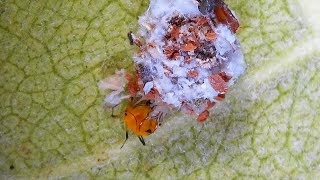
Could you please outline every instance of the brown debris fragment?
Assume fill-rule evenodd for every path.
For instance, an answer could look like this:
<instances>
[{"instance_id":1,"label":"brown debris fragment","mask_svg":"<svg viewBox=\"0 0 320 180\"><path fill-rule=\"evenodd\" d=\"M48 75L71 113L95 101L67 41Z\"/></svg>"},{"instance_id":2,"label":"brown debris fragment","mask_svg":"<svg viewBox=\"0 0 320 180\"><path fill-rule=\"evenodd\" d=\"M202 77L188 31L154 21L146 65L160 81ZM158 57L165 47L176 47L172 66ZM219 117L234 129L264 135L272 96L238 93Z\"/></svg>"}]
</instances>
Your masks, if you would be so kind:
<instances>
[{"instance_id":1,"label":"brown debris fragment","mask_svg":"<svg viewBox=\"0 0 320 180\"><path fill-rule=\"evenodd\" d=\"M224 80L219 74L212 74L214 75L210 75L209 78L210 83L214 90L218 91L216 92L224 93L226 92L228 88L227 84Z\"/></svg>"},{"instance_id":2,"label":"brown debris fragment","mask_svg":"<svg viewBox=\"0 0 320 180\"><path fill-rule=\"evenodd\" d=\"M147 46L148 44L148 48L155 48L156 47L155 43L148 43Z\"/></svg>"},{"instance_id":3,"label":"brown debris fragment","mask_svg":"<svg viewBox=\"0 0 320 180\"><path fill-rule=\"evenodd\" d=\"M164 54L165 54L167 58L171 60L176 58L176 57L180 55L179 51L177 47L169 46L167 46L164 50Z\"/></svg>"},{"instance_id":4,"label":"brown debris fragment","mask_svg":"<svg viewBox=\"0 0 320 180\"><path fill-rule=\"evenodd\" d=\"M156 88L152 88L144 97L146 99L150 100L154 100L160 98L160 94Z\"/></svg>"},{"instance_id":5,"label":"brown debris fragment","mask_svg":"<svg viewBox=\"0 0 320 180\"><path fill-rule=\"evenodd\" d=\"M212 108L216 103L209 100L207 102L207 108L206 109L208 110Z\"/></svg>"},{"instance_id":6,"label":"brown debris fragment","mask_svg":"<svg viewBox=\"0 0 320 180\"><path fill-rule=\"evenodd\" d=\"M209 115L209 111L207 110L206 110L201 113L199 115L197 119L198 122L203 122L207 119Z\"/></svg>"},{"instance_id":7,"label":"brown debris fragment","mask_svg":"<svg viewBox=\"0 0 320 180\"><path fill-rule=\"evenodd\" d=\"M195 113L193 109L189 104L190 103L185 102L182 102L181 109L185 112L190 115L194 115Z\"/></svg>"},{"instance_id":8,"label":"brown debris fragment","mask_svg":"<svg viewBox=\"0 0 320 180\"><path fill-rule=\"evenodd\" d=\"M197 48L196 44L195 46L193 42L189 42L186 44L182 45L182 50L185 51L192 51L196 49Z\"/></svg>"},{"instance_id":9,"label":"brown debris fragment","mask_svg":"<svg viewBox=\"0 0 320 180\"><path fill-rule=\"evenodd\" d=\"M137 75L133 74L127 73L125 78L128 80L127 88L130 95L134 95L138 93L142 88L141 89L141 85L139 85L139 77Z\"/></svg>"},{"instance_id":10,"label":"brown debris fragment","mask_svg":"<svg viewBox=\"0 0 320 180\"><path fill-rule=\"evenodd\" d=\"M225 98L225 94L220 94L222 93L218 94L219 95L214 98L219 101L223 101Z\"/></svg>"},{"instance_id":11,"label":"brown debris fragment","mask_svg":"<svg viewBox=\"0 0 320 180\"><path fill-rule=\"evenodd\" d=\"M174 26L173 24L172 29L170 33L170 38L175 38L176 40L179 36L180 32L180 28L175 25Z\"/></svg>"},{"instance_id":12,"label":"brown debris fragment","mask_svg":"<svg viewBox=\"0 0 320 180\"><path fill-rule=\"evenodd\" d=\"M180 26L182 25L184 20L185 20L185 18L181 16L176 16L172 18L169 22L171 25L175 25Z\"/></svg>"},{"instance_id":13,"label":"brown debris fragment","mask_svg":"<svg viewBox=\"0 0 320 180\"><path fill-rule=\"evenodd\" d=\"M202 16L198 17L200 18L196 18L196 24L199 26L209 25L208 22L206 18Z\"/></svg>"},{"instance_id":14,"label":"brown debris fragment","mask_svg":"<svg viewBox=\"0 0 320 180\"><path fill-rule=\"evenodd\" d=\"M189 70L187 76L191 78L194 78L198 76L199 74L199 72L197 70L193 69L191 70Z\"/></svg>"},{"instance_id":15,"label":"brown debris fragment","mask_svg":"<svg viewBox=\"0 0 320 180\"><path fill-rule=\"evenodd\" d=\"M186 55L184 61L186 64L190 64L191 63L191 59L190 56Z\"/></svg>"},{"instance_id":16,"label":"brown debris fragment","mask_svg":"<svg viewBox=\"0 0 320 180\"><path fill-rule=\"evenodd\" d=\"M227 72L223 72L219 73L219 74L224 81L227 82L233 77L231 76L229 76L225 73Z\"/></svg>"},{"instance_id":17,"label":"brown debris fragment","mask_svg":"<svg viewBox=\"0 0 320 180\"><path fill-rule=\"evenodd\" d=\"M216 33L213 32L213 31L209 31L205 34L206 40L211 41L215 40L217 36Z\"/></svg>"}]
</instances>

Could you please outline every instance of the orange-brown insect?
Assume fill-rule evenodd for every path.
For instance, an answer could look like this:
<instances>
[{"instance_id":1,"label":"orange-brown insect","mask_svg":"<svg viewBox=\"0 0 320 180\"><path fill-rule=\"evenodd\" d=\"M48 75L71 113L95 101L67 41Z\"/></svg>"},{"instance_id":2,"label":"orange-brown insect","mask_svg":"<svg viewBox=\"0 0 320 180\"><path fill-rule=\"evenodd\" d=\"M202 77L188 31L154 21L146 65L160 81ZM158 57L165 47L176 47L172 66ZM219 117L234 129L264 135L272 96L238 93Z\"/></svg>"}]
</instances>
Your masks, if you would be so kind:
<instances>
[{"instance_id":1,"label":"orange-brown insect","mask_svg":"<svg viewBox=\"0 0 320 180\"><path fill-rule=\"evenodd\" d=\"M128 105L125 111L125 115L124 120L126 128L126 138L122 146L120 147L122 148L128 138L128 129L138 136L139 139L143 145L145 145L145 141L144 141L143 137L151 134L157 129L159 120L157 117L150 117L150 113L151 113L153 109L149 100L147 100L137 101L132 98Z\"/></svg>"}]
</instances>

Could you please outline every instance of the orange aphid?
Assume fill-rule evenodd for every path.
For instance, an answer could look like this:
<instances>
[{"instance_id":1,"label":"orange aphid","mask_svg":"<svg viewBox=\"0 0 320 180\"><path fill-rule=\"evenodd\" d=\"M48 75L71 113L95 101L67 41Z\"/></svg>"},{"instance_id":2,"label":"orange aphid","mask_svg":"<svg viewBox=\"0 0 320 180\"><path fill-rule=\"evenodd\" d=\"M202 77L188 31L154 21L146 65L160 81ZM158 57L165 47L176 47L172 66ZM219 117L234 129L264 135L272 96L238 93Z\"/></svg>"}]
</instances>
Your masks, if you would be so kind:
<instances>
[{"instance_id":1,"label":"orange aphid","mask_svg":"<svg viewBox=\"0 0 320 180\"><path fill-rule=\"evenodd\" d=\"M147 136L154 132L155 131L157 127L157 123L156 119L149 118L148 116L149 114L152 110L149 105L143 103L139 103L135 105L132 105L132 104L128 106L125 112L125 121L126 127L132 131L135 134L139 136Z\"/></svg>"},{"instance_id":2,"label":"orange aphid","mask_svg":"<svg viewBox=\"0 0 320 180\"><path fill-rule=\"evenodd\" d=\"M137 135L142 144L145 145L144 141L143 136L147 136L151 134L156 130L158 126L158 122L156 118L150 117L149 116L149 115L152 111L149 101L144 100L139 102L134 102L132 97L132 99L129 103L125 111L125 115L124 120L126 128L133 132L133 133ZM126 130L126 139L122 146L121 145L121 149L128 138L128 133Z\"/></svg>"}]
</instances>

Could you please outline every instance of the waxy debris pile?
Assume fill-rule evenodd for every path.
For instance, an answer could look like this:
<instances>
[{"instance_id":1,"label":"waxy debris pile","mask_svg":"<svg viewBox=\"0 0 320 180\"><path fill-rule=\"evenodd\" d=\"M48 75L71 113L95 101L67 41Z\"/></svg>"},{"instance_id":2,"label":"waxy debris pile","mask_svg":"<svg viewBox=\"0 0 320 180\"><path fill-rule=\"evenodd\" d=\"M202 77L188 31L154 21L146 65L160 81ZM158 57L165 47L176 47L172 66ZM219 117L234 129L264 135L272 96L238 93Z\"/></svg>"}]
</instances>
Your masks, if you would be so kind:
<instances>
[{"instance_id":1,"label":"waxy debris pile","mask_svg":"<svg viewBox=\"0 0 320 180\"><path fill-rule=\"evenodd\" d=\"M116 105L123 99L134 96L139 96L143 99L151 99L155 108L154 113L158 113L158 111L168 111L165 109L175 108L190 114L198 115L198 121L203 121L210 115L208 110L218 102L224 99L228 89L245 70L246 65L244 60L239 41L237 39L235 34L239 26L238 22L234 15L222 1L170 0L152 0L147 11L139 20L140 28L137 34L130 33L129 36L132 44L138 45L138 51L133 57L136 68L136 73L130 74L122 70L118 72L112 77L110 77L100 83L101 89L112 89L112 92L105 99L106 103L111 105Z\"/></svg>"}]
</instances>

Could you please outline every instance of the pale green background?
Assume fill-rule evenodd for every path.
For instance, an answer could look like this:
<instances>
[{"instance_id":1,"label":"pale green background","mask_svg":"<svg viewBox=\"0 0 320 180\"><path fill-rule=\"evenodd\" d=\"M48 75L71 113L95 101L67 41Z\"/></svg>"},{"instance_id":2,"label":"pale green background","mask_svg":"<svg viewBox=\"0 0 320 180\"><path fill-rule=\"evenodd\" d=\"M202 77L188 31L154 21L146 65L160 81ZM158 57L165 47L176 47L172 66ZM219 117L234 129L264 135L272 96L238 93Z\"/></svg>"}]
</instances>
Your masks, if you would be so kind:
<instances>
[{"instance_id":1,"label":"pale green background","mask_svg":"<svg viewBox=\"0 0 320 180\"><path fill-rule=\"evenodd\" d=\"M11 178L51 178L55 179L64 178L159 178L163 179L189 176L200 179L209 178L259 178L263 179L276 178L309 178L314 179L320 175L320 104L320 77L319 2L315 0L258 0L227 0L238 16L241 22L239 34L248 67L246 74L233 86L224 102L215 107L209 120L202 125L184 114L175 113L166 119L163 126L146 139L147 146L143 147L133 135L123 149L119 149L124 139L124 131L122 119L110 118L110 110L103 108L103 98L106 92L99 91L97 82L111 74L118 68L132 68L131 56L134 49L129 46L126 36L128 31L137 29L137 17L148 7L148 2L141 0L94 0L88 1L0 0L0 179Z\"/></svg>"}]
</instances>

